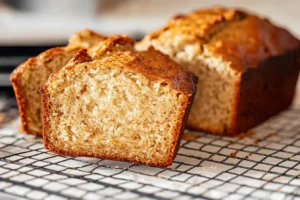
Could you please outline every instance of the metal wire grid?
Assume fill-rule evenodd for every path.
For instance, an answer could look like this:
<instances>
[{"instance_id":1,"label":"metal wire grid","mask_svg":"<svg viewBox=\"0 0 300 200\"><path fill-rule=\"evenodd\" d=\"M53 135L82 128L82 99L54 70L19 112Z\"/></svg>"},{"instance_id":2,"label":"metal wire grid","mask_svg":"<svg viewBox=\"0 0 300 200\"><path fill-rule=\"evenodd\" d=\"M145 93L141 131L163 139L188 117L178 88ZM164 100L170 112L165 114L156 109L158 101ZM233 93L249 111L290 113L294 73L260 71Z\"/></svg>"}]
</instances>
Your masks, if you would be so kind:
<instances>
[{"instance_id":1,"label":"metal wire grid","mask_svg":"<svg viewBox=\"0 0 300 200\"><path fill-rule=\"evenodd\" d=\"M17 117L17 110L12 103L9 110L5 105L7 119L0 129L0 192L14 197L30 199L158 199L294 199L300 198L300 136L299 132L300 124L300 110L296 108L291 109L268 121L255 129L256 134L243 138L236 138L222 137L201 133L189 132L181 143L181 147L172 166L165 168L150 167L128 163L86 158L63 157L49 153L44 149L40 138L36 138L18 133L16 122L10 120Z\"/></svg>"}]
</instances>

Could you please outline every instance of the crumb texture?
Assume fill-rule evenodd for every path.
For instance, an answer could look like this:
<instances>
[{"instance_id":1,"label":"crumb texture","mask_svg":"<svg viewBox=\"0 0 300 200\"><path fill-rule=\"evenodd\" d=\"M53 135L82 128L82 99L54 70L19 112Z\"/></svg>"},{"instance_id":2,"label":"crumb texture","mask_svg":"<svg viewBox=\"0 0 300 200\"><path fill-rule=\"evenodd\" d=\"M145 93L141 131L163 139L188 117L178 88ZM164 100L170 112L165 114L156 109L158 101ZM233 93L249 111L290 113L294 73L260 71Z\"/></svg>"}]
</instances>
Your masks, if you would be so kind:
<instances>
[{"instance_id":1,"label":"crumb texture","mask_svg":"<svg viewBox=\"0 0 300 200\"><path fill-rule=\"evenodd\" d=\"M101 41L105 39L105 37L87 29L73 35L70 39L68 46L53 48L46 51L35 57L29 59L24 63L17 67L11 75L11 81L17 98L22 125L21 126L22 132L29 133L36 135L42 135L41 101L40 86L45 83L49 76L49 75L63 67L73 56L81 48L89 48L97 44Z\"/></svg>"},{"instance_id":2,"label":"crumb texture","mask_svg":"<svg viewBox=\"0 0 300 200\"><path fill-rule=\"evenodd\" d=\"M85 154L91 156L106 155L113 158L129 158L138 162L154 163L159 161L162 162L168 162L169 156L173 154L175 149L173 148L174 138L178 137L174 133L181 121L182 104L184 104L184 100L183 95L174 90L169 86L165 85L161 82L150 82L142 76L128 71L124 71L120 68L105 66L96 62L86 64L81 64L75 68L83 68L87 66L88 70L81 72L80 77L65 77L71 79L67 86L60 91L56 89L54 84L48 88L51 108L49 119L50 123L49 138L51 145L68 152L74 152L80 154Z\"/></svg>"},{"instance_id":3,"label":"crumb texture","mask_svg":"<svg viewBox=\"0 0 300 200\"><path fill-rule=\"evenodd\" d=\"M22 119L27 125L25 132L31 133L39 135L42 131L41 110L41 101L40 86L45 83L48 78L50 74L61 68L63 66L70 60L76 51L68 51L63 48L55 48L48 51L36 58L33 58L23 64L26 68L19 74L16 81L17 86L20 93L21 98L24 103L20 109L25 113L25 119ZM39 60L43 60L42 62Z\"/></svg>"},{"instance_id":4,"label":"crumb texture","mask_svg":"<svg viewBox=\"0 0 300 200\"><path fill-rule=\"evenodd\" d=\"M51 75L48 81L43 87L43 98L45 125L44 130L45 146L50 150L60 154L74 156L87 156L126 161L158 166L167 166L171 164L177 150L196 87L196 78L190 73L185 72L181 67L166 56L153 49L143 52L134 52L131 38L120 36L116 41L123 41L110 43L112 38L107 39L108 43L103 43L100 51L96 48L93 58L89 57L86 51L81 51L75 55L69 64L56 73ZM78 64L78 60L83 62Z\"/></svg>"},{"instance_id":5,"label":"crumb texture","mask_svg":"<svg viewBox=\"0 0 300 200\"><path fill-rule=\"evenodd\" d=\"M176 57L176 60L180 60L180 62L185 66L187 70L199 75L197 87L199 90L197 91L187 125L192 128L204 130L208 130L214 133L226 133L230 127L229 127L232 122L232 116L234 112L234 108L232 104L235 100L235 87L238 82L238 78L229 68L227 63L224 63L217 59L211 58L207 58L199 56L195 62L190 62L184 58L180 58Z\"/></svg>"}]
</instances>

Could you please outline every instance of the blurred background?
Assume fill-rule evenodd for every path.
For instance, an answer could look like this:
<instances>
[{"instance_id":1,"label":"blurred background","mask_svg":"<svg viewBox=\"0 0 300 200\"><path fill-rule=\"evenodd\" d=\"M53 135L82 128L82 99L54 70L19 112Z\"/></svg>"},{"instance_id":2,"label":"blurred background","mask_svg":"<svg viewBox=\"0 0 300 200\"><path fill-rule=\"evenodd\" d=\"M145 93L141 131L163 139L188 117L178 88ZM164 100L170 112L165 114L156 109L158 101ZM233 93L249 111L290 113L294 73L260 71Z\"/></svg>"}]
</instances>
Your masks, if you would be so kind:
<instances>
[{"instance_id":1,"label":"blurred background","mask_svg":"<svg viewBox=\"0 0 300 200\"><path fill-rule=\"evenodd\" d=\"M112 34L126 34L138 40L142 38L145 34L154 30L164 25L171 16L180 13L187 13L193 10L218 5L241 8L269 18L275 23L288 29L299 38L300 34L300 0L263 0L265 1L256 0L185 0L90 0L0 0L0 90L10 90L9 73L19 64L30 56L34 56L48 48L55 46L65 45L69 36L73 33L85 28L89 28L107 35Z\"/></svg>"}]
</instances>

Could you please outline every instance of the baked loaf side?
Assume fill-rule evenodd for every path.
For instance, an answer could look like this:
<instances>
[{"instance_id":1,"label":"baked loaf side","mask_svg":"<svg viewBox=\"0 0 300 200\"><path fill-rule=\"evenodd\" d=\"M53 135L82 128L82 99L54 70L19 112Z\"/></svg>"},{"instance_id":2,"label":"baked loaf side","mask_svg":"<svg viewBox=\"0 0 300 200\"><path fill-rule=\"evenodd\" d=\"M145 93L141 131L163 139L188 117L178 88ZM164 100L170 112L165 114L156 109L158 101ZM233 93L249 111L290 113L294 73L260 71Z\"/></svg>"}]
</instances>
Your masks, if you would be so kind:
<instances>
[{"instance_id":1,"label":"baked loaf side","mask_svg":"<svg viewBox=\"0 0 300 200\"><path fill-rule=\"evenodd\" d=\"M16 68L11 75L11 81L14 89L18 104L21 121L21 130L25 133L30 133L38 136L42 134L41 107L41 103L40 86L45 83L50 74L56 71L65 65L80 48L89 48L106 38L89 30L84 30L84 31L77 33L71 38L68 47L59 47L50 49L35 57L29 59Z\"/></svg>"},{"instance_id":2,"label":"baked loaf side","mask_svg":"<svg viewBox=\"0 0 300 200\"><path fill-rule=\"evenodd\" d=\"M198 76L198 88L202 88L196 94L187 126L197 130L202 130L221 135L233 135L253 127L289 106L292 100L299 69L296 52L299 47L299 41L284 29L275 26L266 20L239 10L220 8L212 8L174 17L165 27L145 37L136 47L140 50L147 49L150 45L168 55L187 70L192 72ZM271 90L261 88L259 93L253 87L264 88L275 87ZM275 63L277 59L281 61L281 66ZM272 102L270 107L269 100L278 99Z\"/></svg>"},{"instance_id":3,"label":"baked loaf side","mask_svg":"<svg viewBox=\"0 0 300 200\"><path fill-rule=\"evenodd\" d=\"M269 58L259 63L257 68L248 70L247 72L242 74L240 86L237 95L239 102L236 108L235 124L233 127L233 132L241 132L266 120L271 116L275 115L281 111L287 108L291 105L294 95L299 73L300 59L300 50L286 52L282 55Z\"/></svg>"},{"instance_id":4,"label":"baked loaf side","mask_svg":"<svg viewBox=\"0 0 300 200\"><path fill-rule=\"evenodd\" d=\"M142 52L134 52L132 40L128 38L120 36L120 38L108 39L106 44L102 44L100 54L94 54L95 58L90 57L85 51L81 51L64 67L56 73L51 75L46 83L42 88L42 94L44 114L44 131L43 135L45 147L51 151L60 155L97 157L103 159L108 159L138 163L156 166L167 166L171 164L178 147L196 87L196 79L194 75L188 73L166 56L153 49ZM107 45L107 51L102 48Z\"/></svg>"}]
</instances>

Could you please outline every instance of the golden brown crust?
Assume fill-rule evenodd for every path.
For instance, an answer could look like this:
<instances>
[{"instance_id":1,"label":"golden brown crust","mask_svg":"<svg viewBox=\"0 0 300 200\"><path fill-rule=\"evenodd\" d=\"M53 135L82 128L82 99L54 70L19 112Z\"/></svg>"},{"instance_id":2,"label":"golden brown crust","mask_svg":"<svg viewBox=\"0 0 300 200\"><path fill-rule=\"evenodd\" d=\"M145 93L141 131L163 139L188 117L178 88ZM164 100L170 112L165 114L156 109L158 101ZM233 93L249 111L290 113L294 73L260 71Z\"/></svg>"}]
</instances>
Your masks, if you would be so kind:
<instances>
[{"instance_id":1,"label":"golden brown crust","mask_svg":"<svg viewBox=\"0 0 300 200\"><path fill-rule=\"evenodd\" d=\"M32 134L36 136L41 136L41 133L33 130L29 129L28 124L28 115L26 103L29 100L25 98L25 93L24 95L22 89L20 81L21 83L21 77L24 72L24 71L29 69L40 61L40 59L44 59L46 60L50 59L54 56L65 51L65 47L55 47L39 54L38 56L31 58L28 59L28 60L21 64L11 73L10 78L15 94L19 110L19 113L21 121L21 126L20 128L23 133Z\"/></svg>"},{"instance_id":2,"label":"golden brown crust","mask_svg":"<svg viewBox=\"0 0 300 200\"><path fill-rule=\"evenodd\" d=\"M254 68L259 67L258 63L275 56L281 55L287 52L295 49L300 46L300 42L284 29L274 26L267 20L259 18L255 16L250 16L241 21L230 24L221 32L215 35L214 38L204 47L214 56L221 55L223 60L231 63L231 68L239 72L246 72L250 68Z\"/></svg>"},{"instance_id":3,"label":"golden brown crust","mask_svg":"<svg viewBox=\"0 0 300 200\"><path fill-rule=\"evenodd\" d=\"M246 131L263 122L287 108L291 105L294 95L299 73L300 65L300 46L297 50L289 51L282 55L270 58L259 63L257 68L249 68L241 77L239 82L237 82L235 93L235 102L233 102L234 112L232 116L232 123L228 130L224 132L215 131L214 127L207 129L199 129L198 125L192 126L189 125L189 128L200 131L207 131L214 134L229 136L233 136Z\"/></svg>"},{"instance_id":4,"label":"golden brown crust","mask_svg":"<svg viewBox=\"0 0 300 200\"><path fill-rule=\"evenodd\" d=\"M25 133L29 133L40 137L43 133L30 129L28 125L29 121L28 118L30 117L27 111L28 107L26 102L30 101L30 99L26 99L26 97L23 93L22 86L21 87L22 76L24 72L31 69L39 63L45 63L50 62L55 57L60 54L64 54L73 52L73 53L77 52L80 48L89 48L99 43L107 37L87 29L76 33L69 39L69 45L65 47L58 47L47 50L41 53L37 56L29 59L20 65L14 70L10 76L10 78L15 94L19 108L19 112L21 120L21 131Z\"/></svg>"},{"instance_id":5,"label":"golden brown crust","mask_svg":"<svg viewBox=\"0 0 300 200\"><path fill-rule=\"evenodd\" d=\"M174 17L170 20L166 26L157 31L146 36L146 40L160 39L166 33L170 39L174 39L176 36L180 35L186 37L185 39L192 41L192 40L196 41L197 40L202 43L206 43L214 34L224 29L224 24L225 26L227 22L231 22L235 21L240 20L246 17L246 13L237 10L231 9L227 9L219 7L213 9L199 10L191 13L187 15L178 15Z\"/></svg>"},{"instance_id":6,"label":"golden brown crust","mask_svg":"<svg viewBox=\"0 0 300 200\"><path fill-rule=\"evenodd\" d=\"M88 29L85 29L81 31L76 33L72 36L70 37L68 45L69 47L73 47L77 48L79 47L84 48L88 48L92 47L96 45L107 38L106 36L100 34L95 32Z\"/></svg>"},{"instance_id":7,"label":"golden brown crust","mask_svg":"<svg viewBox=\"0 0 300 200\"><path fill-rule=\"evenodd\" d=\"M148 78L154 80L160 79L171 85L173 88L186 94L191 94L197 89L195 84L197 80L196 76L193 73L187 72L178 64L173 61L166 55L165 55L151 47L147 51L143 52L137 52L134 56L133 54L134 59L130 62L125 65L125 67L142 74Z\"/></svg>"},{"instance_id":8,"label":"golden brown crust","mask_svg":"<svg viewBox=\"0 0 300 200\"><path fill-rule=\"evenodd\" d=\"M88 53L87 54L87 49L82 49L78 51L73 57L66 65L65 68L69 68L67 67L70 66L86 62L91 61L92 61L92 59Z\"/></svg>"},{"instance_id":9,"label":"golden brown crust","mask_svg":"<svg viewBox=\"0 0 300 200\"><path fill-rule=\"evenodd\" d=\"M93 58L94 59L99 59L99 58L107 53L115 51L126 51L124 50L130 51L134 51L134 48L135 40L132 39L125 35L115 35L117 36L112 36L107 38L100 43L92 49L89 52Z\"/></svg>"},{"instance_id":10,"label":"golden brown crust","mask_svg":"<svg viewBox=\"0 0 300 200\"><path fill-rule=\"evenodd\" d=\"M96 47L95 52L91 52L93 60L97 60L103 56L107 56L110 61L119 60L125 65L123 67L144 75L146 77L153 80L163 80L174 88L178 90L187 94L193 93L195 90L195 84L196 78L194 74L187 72L178 64L170 59L169 56L165 55L151 47L147 51L141 52L135 52L133 48L134 40L126 36L115 36L107 39L99 44L100 49ZM77 56L82 53L84 54L84 52L80 52Z\"/></svg>"},{"instance_id":11,"label":"golden brown crust","mask_svg":"<svg viewBox=\"0 0 300 200\"><path fill-rule=\"evenodd\" d=\"M44 146L45 148L50 150L52 148L49 145L49 139L46 134L47 132L48 134L49 126L48 117L50 113L49 112L49 103L48 105L49 99L48 101L49 97L48 91L45 83L40 89L40 90L42 97L42 115L43 127L43 131L42 133Z\"/></svg>"},{"instance_id":12,"label":"golden brown crust","mask_svg":"<svg viewBox=\"0 0 300 200\"><path fill-rule=\"evenodd\" d=\"M241 83L239 89L238 87L236 98L238 103L235 108L235 115L233 121L235 122L227 134L232 134L244 132L275 115L287 108L291 105L294 95L299 72L300 65L297 61L300 57L300 47L295 51L289 51L282 55L270 58L259 63L257 68L248 70L241 78Z\"/></svg>"},{"instance_id":13,"label":"golden brown crust","mask_svg":"<svg viewBox=\"0 0 300 200\"><path fill-rule=\"evenodd\" d=\"M238 72L243 72L250 68L255 68L259 62L271 57L283 54L288 51L295 49L300 46L300 42L287 31L281 28L275 26L265 19L263 19L240 10L221 8L213 8L209 9L196 11L188 15L177 16L161 29L153 33L148 35L143 39L142 43L146 43L153 40L165 42L167 41L174 42L180 36L180 43L199 43L202 47L202 51L206 53L208 56L221 57L223 61L231 63L229 67Z\"/></svg>"},{"instance_id":14,"label":"golden brown crust","mask_svg":"<svg viewBox=\"0 0 300 200\"><path fill-rule=\"evenodd\" d=\"M172 149L175 149L174 154L174 155L171 161L175 158L180 147L180 142L182 139L187 122L192 105L196 93L196 89L186 100L182 110L181 111L181 120L182 118L181 124L178 124L177 127L177 131L181 134L177 134L177 139L175 134L174 136L174 141ZM197 77L195 83L196 86L197 81Z\"/></svg>"},{"instance_id":15,"label":"golden brown crust","mask_svg":"<svg viewBox=\"0 0 300 200\"><path fill-rule=\"evenodd\" d=\"M12 84L15 94L19 110L20 120L21 118L21 123L20 130L25 133L29 133L30 131L28 128L26 117L26 111L25 113L26 108L25 99L23 98L21 88L18 81L18 76L20 72L21 74L22 69L21 66L23 65L20 65L10 76L10 80ZM30 60L27 61L30 62ZM35 134L34 132L33 134Z\"/></svg>"}]
</instances>

